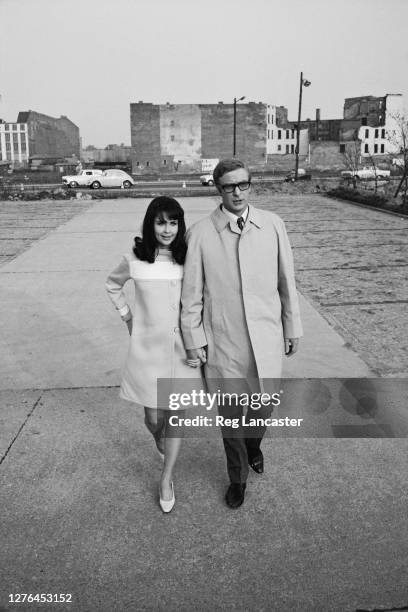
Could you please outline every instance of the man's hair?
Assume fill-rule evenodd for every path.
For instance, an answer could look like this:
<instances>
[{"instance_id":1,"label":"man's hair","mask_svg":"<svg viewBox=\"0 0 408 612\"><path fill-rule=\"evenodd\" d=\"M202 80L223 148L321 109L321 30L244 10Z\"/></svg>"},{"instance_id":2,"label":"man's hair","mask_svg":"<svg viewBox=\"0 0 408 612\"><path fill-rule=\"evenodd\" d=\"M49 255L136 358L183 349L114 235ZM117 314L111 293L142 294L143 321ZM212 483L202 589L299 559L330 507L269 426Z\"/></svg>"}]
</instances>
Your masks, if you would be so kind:
<instances>
[{"instance_id":1,"label":"man's hair","mask_svg":"<svg viewBox=\"0 0 408 612\"><path fill-rule=\"evenodd\" d=\"M218 163L213 171L213 176L215 184L219 184L219 179L225 174L234 170L242 168L247 171L249 180L251 180L251 175L249 170L242 161L234 158L232 159L223 159Z\"/></svg>"}]
</instances>

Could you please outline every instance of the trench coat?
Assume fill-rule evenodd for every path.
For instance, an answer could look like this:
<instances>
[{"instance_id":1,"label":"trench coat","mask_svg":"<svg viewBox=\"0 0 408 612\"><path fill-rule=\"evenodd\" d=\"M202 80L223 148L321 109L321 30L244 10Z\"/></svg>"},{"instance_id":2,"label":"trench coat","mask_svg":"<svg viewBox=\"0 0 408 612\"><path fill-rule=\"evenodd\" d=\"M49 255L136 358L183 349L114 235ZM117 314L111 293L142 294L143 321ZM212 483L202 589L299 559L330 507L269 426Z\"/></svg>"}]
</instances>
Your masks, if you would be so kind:
<instances>
[{"instance_id":1,"label":"trench coat","mask_svg":"<svg viewBox=\"0 0 408 612\"><path fill-rule=\"evenodd\" d=\"M135 292L135 304L131 310L133 315L132 330L127 357L122 373L122 380L119 394L123 399L152 408L168 408L168 404L158 406L157 379L187 379L198 377L197 370L186 365L186 354L180 330L180 301L183 266L175 263L170 254L162 255L153 263L139 260L133 253L123 257L118 267L108 276L105 286L109 296L118 311L123 315L130 309L122 287L128 280L133 281Z\"/></svg>"},{"instance_id":2,"label":"trench coat","mask_svg":"<svg viewBox=\"0 0 408 612\"><path fill-rule=\"evenodd\" d=\"M283 339L300 337L302 333L298 299L295 282L292 252L283 220L274 213L249 206L248 217L242 232L229 219L219 206L210 216L197 222L187 232L188 250L184 270L181 325L186 349L207 346L207 361L205 372L207 378L246 378L255 376L259 379L280 377L284 350Z\"/></svg>"}]
</instances>

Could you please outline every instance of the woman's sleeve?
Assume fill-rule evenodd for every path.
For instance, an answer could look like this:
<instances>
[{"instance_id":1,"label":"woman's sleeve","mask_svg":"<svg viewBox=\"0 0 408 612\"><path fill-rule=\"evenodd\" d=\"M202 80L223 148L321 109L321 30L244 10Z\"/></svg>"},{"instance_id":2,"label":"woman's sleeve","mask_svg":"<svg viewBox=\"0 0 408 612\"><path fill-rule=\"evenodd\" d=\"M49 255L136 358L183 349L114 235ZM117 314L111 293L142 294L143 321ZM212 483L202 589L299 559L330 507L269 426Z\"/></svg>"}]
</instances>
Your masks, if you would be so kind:
<instances>
[{"instance_id":1,"label":"woman's sleeve","mask_svg":"<svg viewBox=\"0 0 408 612\"><path fill-rule=\"evenodd\" d=\"M123 288L124 284L131 278L129 263L128 259L124 256L119 264L111 273L106 280L105 287L111 300L121 316L124 319L128 318L130 311L125 294L124 295Z\"/></svg>"}]
</instances>

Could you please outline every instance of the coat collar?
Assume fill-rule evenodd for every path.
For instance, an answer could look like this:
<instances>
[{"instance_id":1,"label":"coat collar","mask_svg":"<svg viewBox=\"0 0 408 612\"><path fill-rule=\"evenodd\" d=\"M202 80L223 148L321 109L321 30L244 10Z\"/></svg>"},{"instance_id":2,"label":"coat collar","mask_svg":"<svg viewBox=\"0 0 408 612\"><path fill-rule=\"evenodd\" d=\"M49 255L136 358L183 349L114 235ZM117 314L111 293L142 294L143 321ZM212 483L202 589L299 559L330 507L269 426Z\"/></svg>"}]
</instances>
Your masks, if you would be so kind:
<instances>
[{"instance_id":1,"label":"coat collar","mask_svg":"<svg viewBox=\"0 0 408 612\"><path fill-rule=\"evenodd\" d=\"M211 218L216 228L219 233L224 230L226 226L230 224L230 220L222 211L220 206L216 206L218 207L211 213ZM243 232L245 232L249 230L251 224L255 225L256 227L261 228L262 226L261 216L258 209L255 208L251 205L249 205L248 210L248 215L246 223Z\"/></svg>"}]
</instances>

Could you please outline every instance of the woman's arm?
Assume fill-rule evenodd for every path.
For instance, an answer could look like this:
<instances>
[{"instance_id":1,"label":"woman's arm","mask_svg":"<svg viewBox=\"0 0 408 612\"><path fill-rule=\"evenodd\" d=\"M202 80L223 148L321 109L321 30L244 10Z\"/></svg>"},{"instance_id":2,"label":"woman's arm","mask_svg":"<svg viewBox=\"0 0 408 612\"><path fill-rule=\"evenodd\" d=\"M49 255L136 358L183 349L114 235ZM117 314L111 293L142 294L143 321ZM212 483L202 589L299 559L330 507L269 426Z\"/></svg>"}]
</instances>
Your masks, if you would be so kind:
<instances>
[{"instance_id":1,"label":"woman's arm","mask_svg":"<svg viewBox=\"0 0 408 612\"><path fill-rule=\"evenodd\" d=\"M130 273L129 262L127 258L123 257L120 263L111 273L106 280L105 287L111 300L118 311L121 317L127 324L130 332L131 332L131 324L132 314L123 291L124 284L131 278Z\"/></svg>"}]
</instances>

